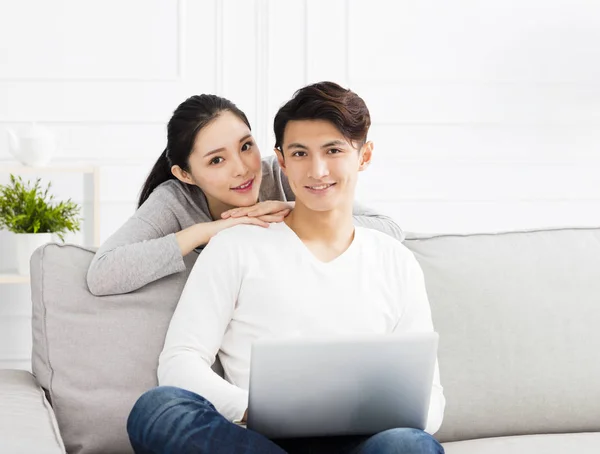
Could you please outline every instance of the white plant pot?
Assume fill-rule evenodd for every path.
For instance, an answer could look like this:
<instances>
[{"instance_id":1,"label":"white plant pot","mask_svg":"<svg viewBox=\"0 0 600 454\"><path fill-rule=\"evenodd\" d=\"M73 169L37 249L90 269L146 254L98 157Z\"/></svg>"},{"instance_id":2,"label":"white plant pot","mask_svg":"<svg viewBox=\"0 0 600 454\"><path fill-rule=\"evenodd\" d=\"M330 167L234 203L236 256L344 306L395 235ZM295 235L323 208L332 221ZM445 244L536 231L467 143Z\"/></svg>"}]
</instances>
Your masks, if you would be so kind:
<instances>
[{"instance_id":1,"label":"white plant pot","mask_svg":"<svg viewBox=\"0 0 600 454\"><path fill-rule=\"evenodd\" d=\"M30 276L30 260L32 255L35 250L43 245L52 241L52 233L39 233L35 234L15 234L16 242L17 266L17 270L18 274Z\"/></svg>"}]
</instances>

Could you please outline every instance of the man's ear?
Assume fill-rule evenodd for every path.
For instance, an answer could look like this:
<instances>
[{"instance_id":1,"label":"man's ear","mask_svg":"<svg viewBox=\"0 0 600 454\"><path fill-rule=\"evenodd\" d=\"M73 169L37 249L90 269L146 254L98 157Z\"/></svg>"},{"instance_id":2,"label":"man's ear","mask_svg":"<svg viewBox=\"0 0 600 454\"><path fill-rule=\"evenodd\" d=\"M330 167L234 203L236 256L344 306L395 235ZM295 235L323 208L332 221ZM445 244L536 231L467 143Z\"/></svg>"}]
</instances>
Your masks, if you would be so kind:
<instances>
[{"instance_id":1,"label":"man's ear","mask_svg":"<svg viewBox=\"0 0 600 454\"><path fill-rule=\"evenodd\" d=\"M372 157L373 149L374 147L373 142L369 141L363 145L361 152L360 160L359 171L363 171L370 165Z\"/></svg>"},{"instance_id":2,"label":"man's ear","mask_svg":"<svg viewBox=\"0 0 600 454\"><path fill-rule=\"evenodd\" d=\"M188 172L184 171L181 167L177 165L173 165L171 168L171 173L180 181L188 184L195 185L195 183L192 179Z\"/></svg>"},{"instance_id":3,"label":"man's ear","mask_svg":"<svg viewBox=\"0 0 600 454\"><path fill-rule=\"evenodd\" d=\"M285 165L285 161L283 155L283 151L279 150L278 148L274 148L275 153L277 157L279 164L280 167L283 173L287 176L287 170Z\"/></svg>"}]
</instances>

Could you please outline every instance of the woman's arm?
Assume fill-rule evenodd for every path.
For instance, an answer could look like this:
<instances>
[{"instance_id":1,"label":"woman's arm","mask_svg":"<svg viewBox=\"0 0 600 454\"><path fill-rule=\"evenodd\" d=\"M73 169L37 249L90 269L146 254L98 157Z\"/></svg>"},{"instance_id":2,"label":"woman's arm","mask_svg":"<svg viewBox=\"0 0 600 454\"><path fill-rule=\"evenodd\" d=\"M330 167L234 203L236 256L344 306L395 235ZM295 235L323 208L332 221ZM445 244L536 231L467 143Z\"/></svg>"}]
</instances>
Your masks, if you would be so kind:
<instances>
[{"instance_id":1,"label":"woman's arm","mask_svg":"<svg viewBox=\"0 0 600 454\"><path fill-rule=\"evenodd\" d=\"M272 215L253 217L244 217L213 221L206 215L206 222L200 222L182 230L176 215L172 210L175 206L180 210L186 210L185 204L165 188L158 188L123 226L119 229L99 248L88 269L87 281L90 292L97 296L127 293L134 291L153 281L184 270L185 266L182 258L197 248L206 245L215 234L222 230L238 224L251 224L267 227L269 222L279 222L283 220L284 215Z\"/></svg>"},{"instance_id":2,"label":"woman's arm","mask_svg":"<svg viewBox=\"0 0 600 454\"><path fill-rule=\"evenodd\" d=\"M364 206L355 202L353 209L353 217L355 225L377 230L390 236L400 241L403 241L405 237L404 233L400 227L390 218L384 215L383 215L372 209Z\"/></svg>"},{"instance_id":3,"label":"woman's arm","mask_svg":"<svg viewBox=\"0 0 600 454\"><path fill-rule=\"evenodd\" d=\"M151 196L137 212L98 249L88 269L87 280L89 289L95 296L100 296L132 292L149 283L168 275L185 270L183 255L175 234L179 229L179 224L173 213L166 208L161 197Z\"/></svg>"}]
</instances>

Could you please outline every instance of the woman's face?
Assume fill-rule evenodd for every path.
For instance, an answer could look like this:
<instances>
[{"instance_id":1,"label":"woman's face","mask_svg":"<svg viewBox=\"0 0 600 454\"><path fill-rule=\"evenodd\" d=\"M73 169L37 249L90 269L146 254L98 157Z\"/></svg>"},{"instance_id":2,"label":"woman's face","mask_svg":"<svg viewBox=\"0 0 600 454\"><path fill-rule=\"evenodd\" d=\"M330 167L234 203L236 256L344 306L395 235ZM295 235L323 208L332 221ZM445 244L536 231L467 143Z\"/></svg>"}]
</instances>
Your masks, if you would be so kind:
<instances>
[{"instance_id":1,"label":"woman's face","mask_svg":"<svg viewBox=\"0 0 600 454\"><path fill-rule=\"evenodd\" d=\"M188 174L196 185L201 188L207 198L212 214L219 216L221 212L233 207L250 206L257 202L262 178L261 156L247 125L233 113L229 111L224 111L197 134L189 161L190 172Z\"/></svg>"}]
</instances>

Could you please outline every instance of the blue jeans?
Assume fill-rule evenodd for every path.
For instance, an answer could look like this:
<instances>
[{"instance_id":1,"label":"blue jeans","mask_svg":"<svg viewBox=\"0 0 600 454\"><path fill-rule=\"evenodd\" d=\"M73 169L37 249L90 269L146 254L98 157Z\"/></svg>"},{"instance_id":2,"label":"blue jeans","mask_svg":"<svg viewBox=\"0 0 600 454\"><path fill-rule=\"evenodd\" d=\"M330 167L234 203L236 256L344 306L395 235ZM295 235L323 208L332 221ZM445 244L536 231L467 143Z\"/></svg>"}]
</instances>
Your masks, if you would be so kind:
<instances>
[{"instance_id":1,"label":"blue jeans","mask_svg":"<svg viewBox=\"0 0 600 454\"><path fill-rule=\"evenodd\" d=\"M388 430L370 437L360 436L327 437L271 440L256 432L244 428L232 423L218 413L212 404L197 394L176 387L157 387L143 394L135 404L128 418L127 429L132 446L136 454L270 454L301 453L319 454L323 453L358 454L444 454L444 449L434 438L421 430L401 428Z\"/></svg>"}]
</instances>

